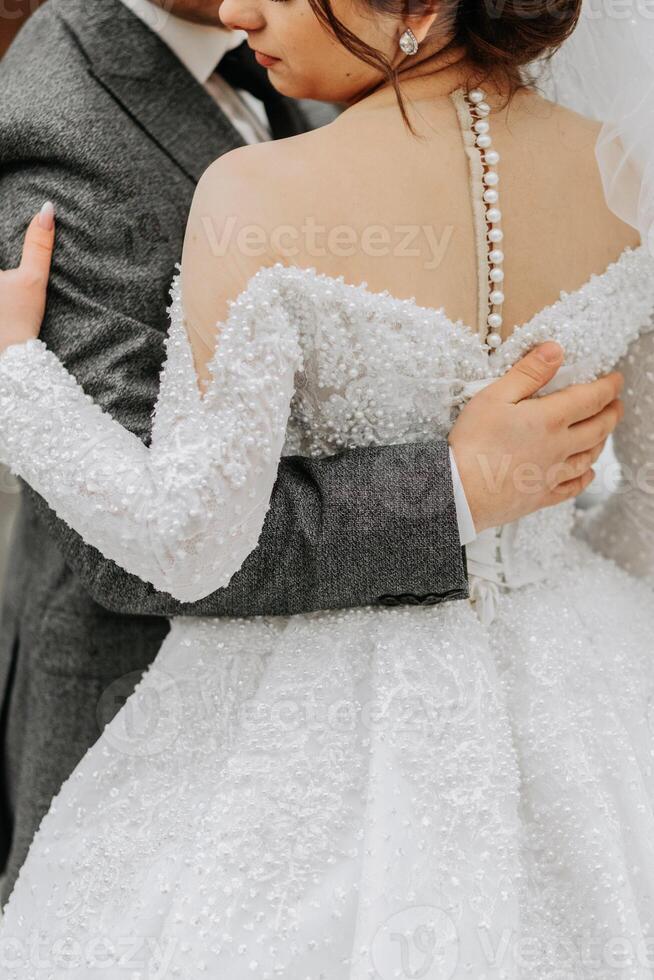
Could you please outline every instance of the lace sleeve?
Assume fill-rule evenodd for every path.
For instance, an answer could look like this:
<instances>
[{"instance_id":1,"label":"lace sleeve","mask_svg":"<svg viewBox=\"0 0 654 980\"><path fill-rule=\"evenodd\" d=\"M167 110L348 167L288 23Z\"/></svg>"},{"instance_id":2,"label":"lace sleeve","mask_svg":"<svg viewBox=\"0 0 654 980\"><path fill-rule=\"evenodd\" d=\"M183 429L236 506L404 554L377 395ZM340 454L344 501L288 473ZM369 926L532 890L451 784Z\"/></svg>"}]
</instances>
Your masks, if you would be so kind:
<instances>
[{"instance_id":1,"label":"lace sleeve","mask_svg":"<svg viewBox=\"0 0 654 980\"><path fill-rule=\"evenodd\" d=\"M626 415L614 434L615 453L621 472L619 484L607 501L581 514L579 518L578 532L596 551L613 560L633 575L647 580L654 586L654 322L651 328L639 335L617 367L625 376L623 396Z\"/></svg>"},{"instance_id":2,"label":"lace sleeve","mask_svg":"<svg viewBox=\"0 0 654 980\"><path fill-rule=\"evenodd\" d=\"M67 523L108 558L181 601L195 601L226 585L258 543L275 481L300 356L296 333L279 300L248 291L233 303L211 364L212 379L203 397L199 391L176 282L174 288L165 364L154 418L152 443L149 448L102 410L86 394L57 358L38 340L10 347L0 357L0 458L36 490Z\"/></svg>"}]
</instances>

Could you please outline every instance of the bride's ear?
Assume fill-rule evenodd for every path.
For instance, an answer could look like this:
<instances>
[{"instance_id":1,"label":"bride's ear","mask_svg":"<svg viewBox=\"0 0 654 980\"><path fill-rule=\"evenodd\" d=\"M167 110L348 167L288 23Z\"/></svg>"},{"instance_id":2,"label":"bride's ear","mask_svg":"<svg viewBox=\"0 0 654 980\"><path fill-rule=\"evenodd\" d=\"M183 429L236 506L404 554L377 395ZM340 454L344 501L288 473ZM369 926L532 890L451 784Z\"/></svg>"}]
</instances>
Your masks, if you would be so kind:
<instances>
[{"instance_id":1,"label":"bride's ear","mask_svg":"<svg viewBox=\"0 0 654 980\"><path fill-rule=\"evenodd\" d=\"M437 8L425 9L421 12L417 12L405 15L403 19L403 26L401 30L408 28L414 36L419 45L434 33L439 16Z\"/></svg>"}]
</instances>

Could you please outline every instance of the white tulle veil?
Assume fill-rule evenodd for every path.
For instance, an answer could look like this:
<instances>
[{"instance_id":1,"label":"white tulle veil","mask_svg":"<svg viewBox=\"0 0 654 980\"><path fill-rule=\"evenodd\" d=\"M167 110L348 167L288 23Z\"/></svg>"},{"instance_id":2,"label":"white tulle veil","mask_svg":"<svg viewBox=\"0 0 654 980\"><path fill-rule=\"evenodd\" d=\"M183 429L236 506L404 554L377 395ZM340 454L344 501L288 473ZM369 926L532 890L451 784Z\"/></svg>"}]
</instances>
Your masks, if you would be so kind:
<instances>
[{"instance_id":1,"label":"white tulle veil","mask_svg":"<svg viewBox=\"0 0 654 980\"><path fill-rule=\"evenodd\" d=\"M640 231L643 240L654 254L654 0L585 0L580 22L574 33L550 61L543 66L534 66L541 90L555 101L604 123L597 145L597 156L608 204L617 215Z\"/></svg>"}]
</instances>

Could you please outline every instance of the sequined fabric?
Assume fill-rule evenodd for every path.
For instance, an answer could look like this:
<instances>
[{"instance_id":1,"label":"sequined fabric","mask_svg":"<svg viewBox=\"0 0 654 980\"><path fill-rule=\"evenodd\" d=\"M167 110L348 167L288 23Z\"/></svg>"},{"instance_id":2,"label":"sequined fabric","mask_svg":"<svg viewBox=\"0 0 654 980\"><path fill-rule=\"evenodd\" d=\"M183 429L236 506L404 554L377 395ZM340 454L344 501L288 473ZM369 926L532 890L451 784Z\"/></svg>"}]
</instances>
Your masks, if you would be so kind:
<instances>
[{"instance_id":1,"label":"sequined fabric","mask_svg":"<svg viewBox=\"0 0 654 980\"><path fill-rule=\"evenodd\" d=\"M428 607L380 608L248 621L176 620L155 665L68 781L41 827L8 906L0 934L3 975L10 980L255 978L259 980L570 980L642 980L654 977L654 610L651 586L591 549L567 503L503 530L493 614L485 624L468 601ZM567 364L553 386L592 379L626 356L644 379L630 381L641 413L623 422L623 458L649 452L648 373L654 291L654 263L642 249L627 252L610 269L521 327L492 355L470 329L436 312L305 270L276 267L259 272L232 310L228 327L290 324L288 356L278 361L290 370L296 331L302 356L286 437L285 451L322 455L347 446L422 440L445 434L474 389L500 375L534 343L550 337L564 344ZM4 456L40 480L39 489L90 535L99 517L99 496L78 517L74 504L111 446L110 423L66 380L62 402L51 399L51 388L64 377L55 361L35 344L0 357ZM197 401L189 370L172 365L164 378L152 450L174 467L171 432L193 435ZM71 437L52 434L47 465L34 461L48 407L51 416L59 405ZM116 526L131 512L114 473L92 493L116 492ZM199 547L182 486L174 496L181 528L190 528L191 554ZM172 509L164 521L153 519L165 557ZM222 440L228 437L240 425L234 412L221 418ZM75 451L99 428L98 454ZM214 575L211 549L190 567ZM610 540L620 542L622 515L610 513ZM136 559L127 544L124 559L148 564L147 536ZM247 496L248 466L243 485L229 481L229 494ZM184 530L175 535L175 556L185 561ZM281 429L285 392L274 418ZM36 395L26 379L44 379ZM114 536L114 557L124 560Z\"/></svg>"}]
</instances>

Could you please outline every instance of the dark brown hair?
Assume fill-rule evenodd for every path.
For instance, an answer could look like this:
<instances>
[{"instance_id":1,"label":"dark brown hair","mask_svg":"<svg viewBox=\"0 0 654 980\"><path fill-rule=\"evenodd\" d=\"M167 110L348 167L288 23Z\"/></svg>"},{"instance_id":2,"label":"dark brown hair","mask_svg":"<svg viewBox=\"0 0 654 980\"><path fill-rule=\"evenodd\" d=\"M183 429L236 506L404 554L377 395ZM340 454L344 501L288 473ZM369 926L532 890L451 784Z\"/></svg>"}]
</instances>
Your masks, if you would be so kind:
<instances>
[{"instance_id":1,"label":"dark brown hair","mask_svg":"<svg viewBox=\"0 0 654 980\"><path fill-rule=\"evenodd\" d=\"M462 46L467 50L470 60L483 74L497 76L506 83L511 93L530 80L524 74L524 67L535 60L550 57L575 29L581 12L582 0L358 0L371 14L380 13L406 16L437 11L439 29L450 39L442 51ZM404 118L408 122L397 73L383 53L368 45L352 33L335 15L330 0L309 0L314 13L344 47L367 64L379 70L394 87Z\"/></svg>"}]
</instances>

